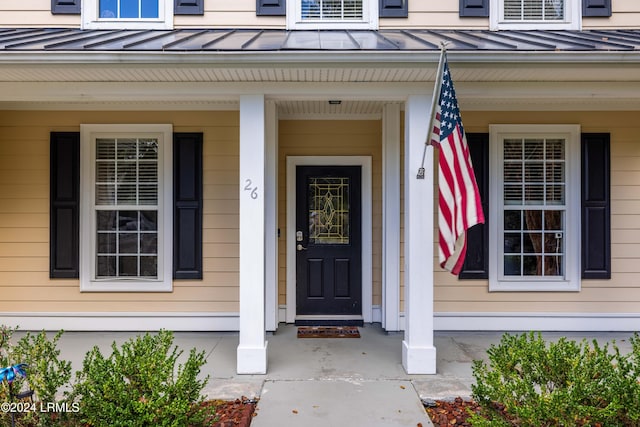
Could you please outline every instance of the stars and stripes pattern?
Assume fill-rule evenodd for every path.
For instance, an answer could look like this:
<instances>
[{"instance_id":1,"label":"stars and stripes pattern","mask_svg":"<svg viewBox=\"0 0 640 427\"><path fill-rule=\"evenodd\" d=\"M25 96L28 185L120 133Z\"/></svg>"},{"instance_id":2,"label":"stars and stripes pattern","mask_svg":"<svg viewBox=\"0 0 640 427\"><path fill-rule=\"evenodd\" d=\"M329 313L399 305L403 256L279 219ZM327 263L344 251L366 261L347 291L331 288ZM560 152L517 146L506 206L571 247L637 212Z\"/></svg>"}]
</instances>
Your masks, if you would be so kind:
<instances>
[{"instance_id":1,"label":"stars and stripes pattern","mask_svg":"<svg viewBox=\"0 0 640 427\"><path fill-rule=\"evenodd\" d=\"M440 91L433 126L431 144L440 148L438 181L439 191L439 213L438 217L439 239L439 265L457 276L461 272L466 252L466 233L468 228L480 223L484 223L484 216L481 201L461 118L458 104L445 53L441 60L442 74L441 82L435 82Z\"/></svg>"}]
</instances>

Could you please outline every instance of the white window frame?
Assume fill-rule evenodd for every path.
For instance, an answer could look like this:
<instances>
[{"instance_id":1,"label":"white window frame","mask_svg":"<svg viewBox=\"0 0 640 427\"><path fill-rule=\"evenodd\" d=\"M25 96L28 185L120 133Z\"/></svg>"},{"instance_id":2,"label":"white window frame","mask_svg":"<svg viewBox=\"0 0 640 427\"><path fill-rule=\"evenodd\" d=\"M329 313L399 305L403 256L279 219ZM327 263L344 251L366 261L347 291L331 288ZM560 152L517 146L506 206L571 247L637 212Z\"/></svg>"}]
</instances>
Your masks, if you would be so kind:
<instances>
[{"instance_id":1,"label":"white window frame","mask_svg":"<svg viewBox=\"0 0 640 427\"><path fill-rule=\"evenodd\" d=\"M490 170L495 172L490 175L490 203L489 230L494 230L489 235L489 291L579 291L581 286L580 275L581 222L580 160L580 125L490 125ZM566 140L565 153L566 193L565 228L564 232L565 274L562 278L546 277L521 277L503 276L504 243L502 237L504 233L504 221L503 184L504 178L502 154L503 140L507 138L534 138L532 137L553 138L562 138Z\"/></svg>"},{"instance_id":2,"label":"white window frame","mask_svg":"<svg viewBox=\"0 0 640 427\"><path fill-rule=\"evenodd\" d=\"M82 0L81 5L82 20L82 29L169 29L173 29L173 0L158 0L159 4L159 17L152 19L145 18L141 19L103 18L99 18L99 0Z\"/></svg>"},{"instance_id":3,"label":"white window frame","mask_svg":"<svg viewBox=\"0 0 640 427\"><path fill-rule=\"evenodd\" d=\"M80 210L80 286L81 292L172 292L173 202L173 193L172 124L81 124L81 178L80 193L81 197ZM96 242L95 175L95 140L100 137L150 137L157 138L159 143L158 164L158 275L157 279L124 278L112 279L96 279Z\"/></svg>"},{"instance_id":4,"label":"white window frame","mask_svg":"<svg viewBox=\"0 0 640 427\"><path fill-rule=\"evenodd\" d=\"M490 30L494 31L497 30L579 30L582 28L581 17L582 10L580 0L565 0L565 16L563 21L521 21L519 22L507 21L503 19L504 13L504 0L490 0Z\"/></svg>"},{"instance_id":5,"label":"white window frame","mask_svg":"<svg viewBox=\"0 0 640 427\"><path fill-rule=\"evenodd\" d=\"M378 5L378 0L363 0L363 16L362 20L355 21L351 20L339 21L324 21L320 20L314 21L302 21L302 0L288 0L286 4L286 15L287 29L307 29L311 30L316 29L364 29L375 30L379 28L378 20L379 16Z\"/></svg>"}]
</instances>

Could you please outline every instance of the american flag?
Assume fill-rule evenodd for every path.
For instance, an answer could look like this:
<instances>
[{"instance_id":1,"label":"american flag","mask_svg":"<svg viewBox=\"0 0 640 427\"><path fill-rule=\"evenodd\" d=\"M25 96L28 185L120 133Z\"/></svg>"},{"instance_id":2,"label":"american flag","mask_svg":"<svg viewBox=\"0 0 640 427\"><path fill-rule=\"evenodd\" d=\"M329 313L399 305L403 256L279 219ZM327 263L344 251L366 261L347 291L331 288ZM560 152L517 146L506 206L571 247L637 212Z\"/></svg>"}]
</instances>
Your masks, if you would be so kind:
<instances>
[{"instance_id":1,"label":"american flag","mask_svg":"<svg viewBox=\"0 0 640 427\"><path fill-rule=\"evenodd\" d=\"M441 57L438 76L442 76L440 81L436 81L436 89L439 93L433 124L432 145L440 148L438 181L439 185L439 265L457 276L461 272L466 252L466 233L468 228L485 221L480 198L461 118L458 104L445 53Z\"/></svg>"}]
</instances>

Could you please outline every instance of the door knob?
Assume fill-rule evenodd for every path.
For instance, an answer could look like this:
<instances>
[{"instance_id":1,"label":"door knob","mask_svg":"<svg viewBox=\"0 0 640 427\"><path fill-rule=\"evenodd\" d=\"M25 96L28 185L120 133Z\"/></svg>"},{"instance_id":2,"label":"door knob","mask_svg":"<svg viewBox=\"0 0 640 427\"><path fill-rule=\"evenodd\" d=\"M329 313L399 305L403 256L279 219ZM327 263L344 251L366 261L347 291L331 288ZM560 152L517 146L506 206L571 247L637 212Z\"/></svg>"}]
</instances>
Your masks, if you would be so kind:
<instances>
[{"instance_id":1,"label":"door knob","mask_svg":"<svg viewBox=\"0 0 640 427\"><path fill-rule=\"evenodd\" d=\"M296 247L298 251L307 250L307 248L303 246L301 245L303 244L297 244L297 246Z\"/></svg>"}]
</instances>

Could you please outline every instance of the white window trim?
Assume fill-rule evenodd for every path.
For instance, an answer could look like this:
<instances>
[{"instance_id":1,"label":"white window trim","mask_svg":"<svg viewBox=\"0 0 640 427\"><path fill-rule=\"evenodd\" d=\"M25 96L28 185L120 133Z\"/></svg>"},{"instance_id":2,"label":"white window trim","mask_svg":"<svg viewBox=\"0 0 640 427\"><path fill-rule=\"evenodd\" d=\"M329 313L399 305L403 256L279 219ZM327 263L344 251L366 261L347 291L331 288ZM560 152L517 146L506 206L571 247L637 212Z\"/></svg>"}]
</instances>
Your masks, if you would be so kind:
<instances>
[{"instance_id":1,"label":"white window trim","mask_svg":"<svg viewBox=\"0 0 640 427\"><path fill-rule=\"evenodd\" d=\"M553 21L537 21L515 22L503 21L503 8L504 0L490 0L490 30L494 31L499 30L581 30L582 27L581 16L582 11L581 6L581 1L577 0L565 0L567 3L565 13L565 20L561 22Z\"/></svg>"},{"instance_id":2,"label":"white window trim","mask_svg":"<svg viewBox=\"0 0 640 427\"><path fill-rule=\"evenodd\" d=\"M379 16L378 5L378 0L363 0L363 17L362 21L305 21L301 20L302 4L301 0L289 0L286 4L286 27L288 30L297 29L307 29L311 30L316 29L360 29L377 30L379 26L378 20Z\"/></svg>"},{"instance_id":3,"label":"white window trim","mask_svg":"<svg viewBox=\"0 0 640 427\"><path fill-rule=\"evenodd\" d=\"M173 29L173 18L174 6L172 0L159 0L159 18L155 19L108 19L100 18L98 4L99 0L83 0L81 3L82 29L138 29L142 30L151 29Z\"/></svg>"},{"instance_id":4,"label":"white window trim","mask_svg":"<svg viewBox=\"0 0 640 427\"><path fill-rule=\"evenodd\" d=\"M80 292L171 292L172 288L173 208L172 210L173 194L172 124L128 124L124 125L114 124L81 124L81 135L80 236ZM95 146L93 142L97 136L127 136L132 135L158 137L160 149L158 177L159 182L158 201L158 279L146 280L132 278L112 280L95 280L95 249L96 245L94 200L95 196Z\"/></svg>"},{"instance_id":5,"label":"white window trim","mask_svg":"<svg viewBox=\"0 0 640 427\"><path fill-rule=\"evenodd\" d=\"M490 170L497 172L490 174L490 211L495 213L489 216L489 229L494 230L489 237L489 291L580 291L581 234L580 205L581 200L580 183L580 125L490 125ZM499 189L503 181L503 170L500 155L502 151L500 148L502 139L510 137L532 137L538 135L548 137L561 137L566 139L566 226L564 239L565 245L565 274L563 279L522 277L503 279L500 268L503 249L502 234L503 212Z\"/></svg>"}]
</instances>

